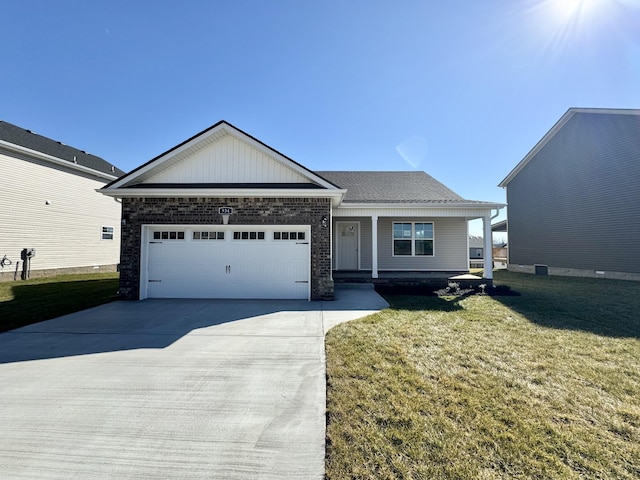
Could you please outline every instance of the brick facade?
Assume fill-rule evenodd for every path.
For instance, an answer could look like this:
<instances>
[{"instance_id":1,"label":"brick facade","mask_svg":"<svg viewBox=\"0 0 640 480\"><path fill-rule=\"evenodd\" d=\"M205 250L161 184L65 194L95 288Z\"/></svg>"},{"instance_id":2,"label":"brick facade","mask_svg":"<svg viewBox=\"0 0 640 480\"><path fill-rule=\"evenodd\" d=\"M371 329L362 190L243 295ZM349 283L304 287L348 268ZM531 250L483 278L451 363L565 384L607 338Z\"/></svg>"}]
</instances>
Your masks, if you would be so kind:
<instances>
[{"instance_id":1,"label":"brick facade","mask_svg":"<svg viewBox=\"0 0 640 480\"><path fill-rule=\"evenodd\" d=\"M122 200L122 218L124 223L122 227L120 282L120 296L126 299L139 299L140 286L141 233L143 225L161 224L170 225L211 225L222 224L222 219L218 212L219 207L232 207L234 212L229 219L229 225L311 225L311 300L324 300L333 299L334 287L331 268L331 250L330 229L321 227L322 217L327 217L330 226L331 200L322 198L124 198Z\"/></svg>"}]
</instances>

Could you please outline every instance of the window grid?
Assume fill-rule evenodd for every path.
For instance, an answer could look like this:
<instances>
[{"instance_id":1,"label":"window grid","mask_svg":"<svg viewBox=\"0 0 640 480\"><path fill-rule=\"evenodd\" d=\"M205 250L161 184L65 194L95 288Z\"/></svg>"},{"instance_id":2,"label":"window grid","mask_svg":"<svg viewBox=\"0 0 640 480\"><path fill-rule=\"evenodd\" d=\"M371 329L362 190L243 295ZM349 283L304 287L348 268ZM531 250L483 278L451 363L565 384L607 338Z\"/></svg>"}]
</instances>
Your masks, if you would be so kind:
<instances>
[{"instance_id":1,"label":"window grid","mask_svg":"<svg viewBox=\"0 0 640 480\"><path fill-rule=\"evenodd\" d=\"M153 234L153 240L185 240L185 231L154 231Z\"/></svg>"},{"instance_id":2,"label":"window grid","mask_svg":"<svg viewBox=\"0 0 640 480\"><path fill-rule=\"evenodd\" d=\"M305 232L273 232L273 240L305 240L306 236Z\"/></svg>"},{"instance_id":3,"label":"window grid","mask_svg":"<svg viewBox=\"0 0 640 480\"><path fill-rule=\"evenodd\" d=\"M233 240L265 240L265 231L234 231L233 234Z\"/></svg>"},{"instance_id":4,"label":"window grid","mask_svg":"<svg viewBox=\"0 0 640 480\"><path fill-rule=\"evenodd\" d=\"M102 226L101 231L101 239L104 240L113 240L114 236L114 227L110 226Z\"/></svg>"},{"instance_id":5,"label":"window grid","mask_svg":"<svg viewBox=\"0 0 640 480\"><path fill-rule=\"evenodd\" d=\"M393 229L392 256L434 256L434 227L432 222L393 222Z\"/></svg>"},{"instance_id":6,"label":"window grid","mask_svg":"<svg viewBox=\"0 0 640 480\"><path fill-rule=\"evenodd\" d=\"M225 236L224 232L220 231L193 231L193 240L224 240Z\"/></svg>"}]
</instances>

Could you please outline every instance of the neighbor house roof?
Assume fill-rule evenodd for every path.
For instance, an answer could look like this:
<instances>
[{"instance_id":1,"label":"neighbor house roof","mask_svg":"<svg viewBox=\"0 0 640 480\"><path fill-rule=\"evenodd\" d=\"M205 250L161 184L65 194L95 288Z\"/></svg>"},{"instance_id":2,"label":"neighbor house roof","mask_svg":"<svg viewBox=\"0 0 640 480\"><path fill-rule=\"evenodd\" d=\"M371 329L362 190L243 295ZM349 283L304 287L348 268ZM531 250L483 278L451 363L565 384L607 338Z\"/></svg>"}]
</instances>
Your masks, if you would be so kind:
<instances>
[{"instance_id":1,"label":"neighbor house roof","mask_svg":"<svg viewBox=\"0 0 640 480\"><path fill-rule=\"evenodd\" d=\"M469 236L469 247L472 248L484 248L484 241L483 237L479 236Z\"/></svg>"},{"instance_id":2,"label":"neighbor house roof","mask_svg":"<svg viewBox=\"0 0 640 480\"><path fill-rule=\"evenodd\" d=\"M111 178L119 177L125 173L105 160L101 158L78 149L35 133L4 121L0 121L0 145L8 146L12 145L43 154L68 163L70 167L82 167L105 174Z\"/></svg>"},{"instance_id":3,"label":"neighbor house roof","mask_svg":"<svg viewBox=\"0 0 640 480\"><path fill-rule=\"evenodd\" d=\"M602 127L599 133L600 137L609 137L619 135L619 128L614 122L605 123L606 116L615 115L618 119L626 117L626 121L636 123L640 130L640 109L618 109L596 108L574 108L569 109L543 137L533 148L498 185L503 188L507 186L520 171L524 169L529 162L546 146L561 129L577 115L587 115L596 118L602 119Z\"/></svg>"},{"instance_id":4,"label":"neighbor house roof","mask_svg":"<svg viewBox=\"0 0 640 480\"><path fill-rule=\"evenodd\" d=\"M334 184L347 190L343 203L374 204L413 203L425 204L429 203L446 204L483 204L489 202L482 202L465 199L423 171L318 171L317 174Z\"/></svg>"}]
</instances>

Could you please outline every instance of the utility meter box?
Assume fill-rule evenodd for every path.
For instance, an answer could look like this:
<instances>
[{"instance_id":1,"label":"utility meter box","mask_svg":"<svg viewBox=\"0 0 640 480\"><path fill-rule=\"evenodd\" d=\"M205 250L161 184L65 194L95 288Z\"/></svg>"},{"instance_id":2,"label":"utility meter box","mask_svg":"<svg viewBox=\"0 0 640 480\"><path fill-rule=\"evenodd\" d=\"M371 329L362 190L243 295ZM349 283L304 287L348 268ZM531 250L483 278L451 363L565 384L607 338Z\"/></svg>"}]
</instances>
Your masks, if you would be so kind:
<instances>
[{"instance_id":1,"label":"utility meter box","mask_svg":"<svg viewBox=\"0 0 640 480\"><path fill-rule=\"evenodd\" d=\"M26 248L22 250L21 255L21 259L24 261L28 259L30 259L36 256L36 248L32 248L28 249Z\"/></svg>"}]
</instances>

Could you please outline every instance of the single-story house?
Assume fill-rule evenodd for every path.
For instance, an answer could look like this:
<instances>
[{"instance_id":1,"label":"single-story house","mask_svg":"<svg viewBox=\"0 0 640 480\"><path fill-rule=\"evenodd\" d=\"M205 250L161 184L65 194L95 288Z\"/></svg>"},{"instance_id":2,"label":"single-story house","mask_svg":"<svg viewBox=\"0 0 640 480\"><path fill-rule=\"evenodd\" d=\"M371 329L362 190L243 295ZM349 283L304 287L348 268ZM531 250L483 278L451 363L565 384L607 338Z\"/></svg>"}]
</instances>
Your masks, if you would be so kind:
<instances>
[{"instance_id":1,"label":"single-story house","mask_svg":"<svg viewBox=\"0 0 640 480\"><path fill-rule=\"evenodd\" d=\"M312 171L225 121L221 121L102 188L102 194L122 199L121 296L131 299L158 297L212 298L270 298L331 299L334 291L334 273L355 272L373 281L386 274L413 275L428 272L438 272L443 275L469 272L467 221L482 217L489 240L492 210L503 205L486 202L466 200L423 172L382 172ZM490 281L492 273L489 268L484 274Z\"/></svg>"},{"instance_id":2,"label":"single-story house","mask_svg":"<svg viewBox=\"0 0 640 480\"><path fill-rule=\"evenodd\" d=\"M120 203L95 191L125 173L103 159L7 122L0 120L0 195L3 207L0 211L1 234L0 239L0 258L6 258L0 271L0 280L10 280L66 273L82 273L98 271L115 271L119 262L120 248Z\"/></svg>"},{"instance_id":3,"label":"single-story house","mask_svg":"<svg viewBox=\"0 0 640 480\"><path fill-rule=\"evenodd\" d=\"M640 280L640 254L637 246L640 235L640 110L571 108L560 119L516 166L499 185L506 189L508 208L508 268L513 271L542 274L601 277Z\"/></svg>"}]
</instances>

